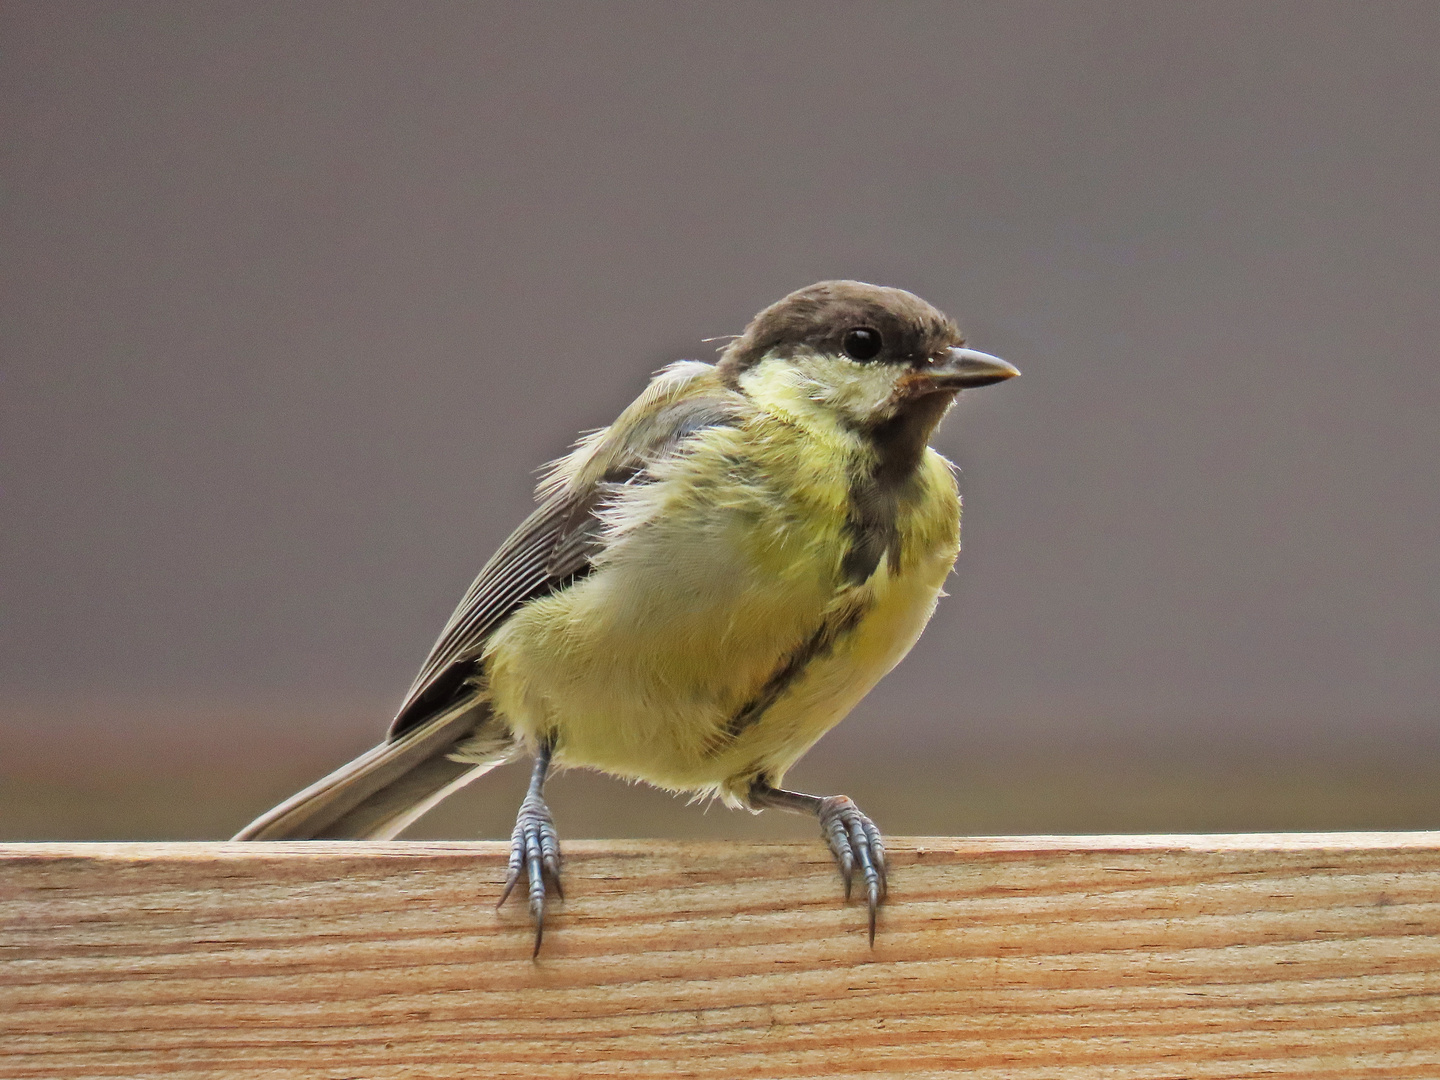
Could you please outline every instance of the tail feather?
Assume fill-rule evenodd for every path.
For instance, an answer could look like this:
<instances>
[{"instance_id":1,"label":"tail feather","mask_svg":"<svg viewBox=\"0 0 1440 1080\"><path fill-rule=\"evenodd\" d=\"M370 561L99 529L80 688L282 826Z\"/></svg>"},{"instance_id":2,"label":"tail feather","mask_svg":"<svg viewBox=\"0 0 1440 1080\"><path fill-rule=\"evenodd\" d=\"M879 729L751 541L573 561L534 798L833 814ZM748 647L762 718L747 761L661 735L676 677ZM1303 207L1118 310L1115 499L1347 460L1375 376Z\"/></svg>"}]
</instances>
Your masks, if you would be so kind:
<instances>
[{"instance_id":1,"label":"tail feather","mask_svg":"<svg viewBox=\"0 0 1440 1080\"><path fill-rule=\"evenodd\" d=\"M399 780L364 800L340 818L327 826L318 838L391 840L451 794L501 763L502 757L488 764L453 761L442 755L421 763Z\"/></svg>"},{"instance_id":2,"label":"tail feather","mask_svg":"<svg viewBox=\"0 0 1440 1080\"><path fill-rule=\"evenodd\" d=\"M514 738L496 723L486 702L471 698L421 724L394 741L382 743L273 808L240 831L234 840L390 839L453 792L508 759L514 750ZM463 741L467 761L455 761L449 757Z\"/></svg>"}]
</instances>

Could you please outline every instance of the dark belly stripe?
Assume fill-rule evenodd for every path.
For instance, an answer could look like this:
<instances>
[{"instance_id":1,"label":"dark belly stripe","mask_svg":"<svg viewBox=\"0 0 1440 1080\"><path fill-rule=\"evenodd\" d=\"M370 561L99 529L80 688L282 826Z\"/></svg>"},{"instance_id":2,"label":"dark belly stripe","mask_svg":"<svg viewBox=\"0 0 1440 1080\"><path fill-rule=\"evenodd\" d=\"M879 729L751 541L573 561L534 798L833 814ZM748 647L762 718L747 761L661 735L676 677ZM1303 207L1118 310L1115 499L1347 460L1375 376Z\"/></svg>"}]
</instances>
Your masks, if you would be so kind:
<instances>
[{"instance_id":1,"label":"dark belly stripe","mask_svg":"<svg viewBox=\"0 0 1440 1080\"><path fill-rule=\"evenodd\" d=\"M808 640L788 655L755 696L748 701L729 719L723 730L726 743L732 742L761 719L766 711L780 699L788 688L800 678L810 663L831 653L837 642L857 625L868 609L868 603L858 599L832 614Z\"/></svg>"}]
</instances>

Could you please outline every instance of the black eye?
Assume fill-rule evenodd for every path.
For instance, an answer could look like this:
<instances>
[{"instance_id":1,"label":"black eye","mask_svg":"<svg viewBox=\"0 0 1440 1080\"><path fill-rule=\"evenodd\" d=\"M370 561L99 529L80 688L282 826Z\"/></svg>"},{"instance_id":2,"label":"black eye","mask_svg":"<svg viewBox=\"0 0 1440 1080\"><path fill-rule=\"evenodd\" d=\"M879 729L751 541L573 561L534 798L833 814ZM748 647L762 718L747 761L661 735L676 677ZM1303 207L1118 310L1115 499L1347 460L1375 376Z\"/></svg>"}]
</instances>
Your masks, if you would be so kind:
<instances>
[{"instance_id":1,"label":"black eye","mask_svg":"<svg viewBox=\"0 0 1440 1080\"><path fill-rule=\"evenodd\" d=\"M873 359L881 352L883 345L880 333L872 327L854 327L845 333L842 343L842 347L847 356L858 361L868 361Z\"/></svg>"}]
</instances>

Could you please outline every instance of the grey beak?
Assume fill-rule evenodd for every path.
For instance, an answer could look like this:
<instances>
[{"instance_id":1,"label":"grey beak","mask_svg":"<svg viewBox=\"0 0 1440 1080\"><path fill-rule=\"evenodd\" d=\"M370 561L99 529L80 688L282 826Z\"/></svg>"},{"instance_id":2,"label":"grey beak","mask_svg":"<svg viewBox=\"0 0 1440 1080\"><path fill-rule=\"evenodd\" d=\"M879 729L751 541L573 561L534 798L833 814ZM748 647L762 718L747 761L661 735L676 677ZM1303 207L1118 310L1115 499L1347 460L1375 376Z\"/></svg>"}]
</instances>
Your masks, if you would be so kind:
<instances>
[{"instance_id":1,"label":"grey beak","mask_svg":"<svg viewBox=\"0 0 1440 1080\"><path fill-rule=\"evenodd\" d=\"M1020 375L1018 368L994 356L965 348L951 347L943 356L938 358L928 372L936 384L945 388L966 389L991 385Z\"/></svg>"}]
</instances>

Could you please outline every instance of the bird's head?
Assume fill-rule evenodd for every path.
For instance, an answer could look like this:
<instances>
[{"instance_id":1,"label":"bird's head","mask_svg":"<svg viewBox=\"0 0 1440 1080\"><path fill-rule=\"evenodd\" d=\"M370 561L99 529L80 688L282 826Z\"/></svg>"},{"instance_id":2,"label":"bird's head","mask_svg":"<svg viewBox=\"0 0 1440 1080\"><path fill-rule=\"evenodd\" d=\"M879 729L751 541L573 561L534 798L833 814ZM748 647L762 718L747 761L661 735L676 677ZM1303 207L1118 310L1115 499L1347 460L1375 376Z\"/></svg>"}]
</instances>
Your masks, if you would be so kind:
<instances>
[{"instance_id":1,"label":"bird's head","mask_svg":"<svg viewBox=\"0 0 1440 1080\"><path fill-rule=\"evenodd\" d=\"M1015 367L995 357L964 348L964 339L953 320L922 299L904 290L845 280L820 282L790 294L756 315L743 334L727 346L717 367L726 383L763 403L826 414L850 428L866 431L892 430L899 426L924 443L961 390L993 384L1020 374Z\"/></svg>"}]
</instances>

